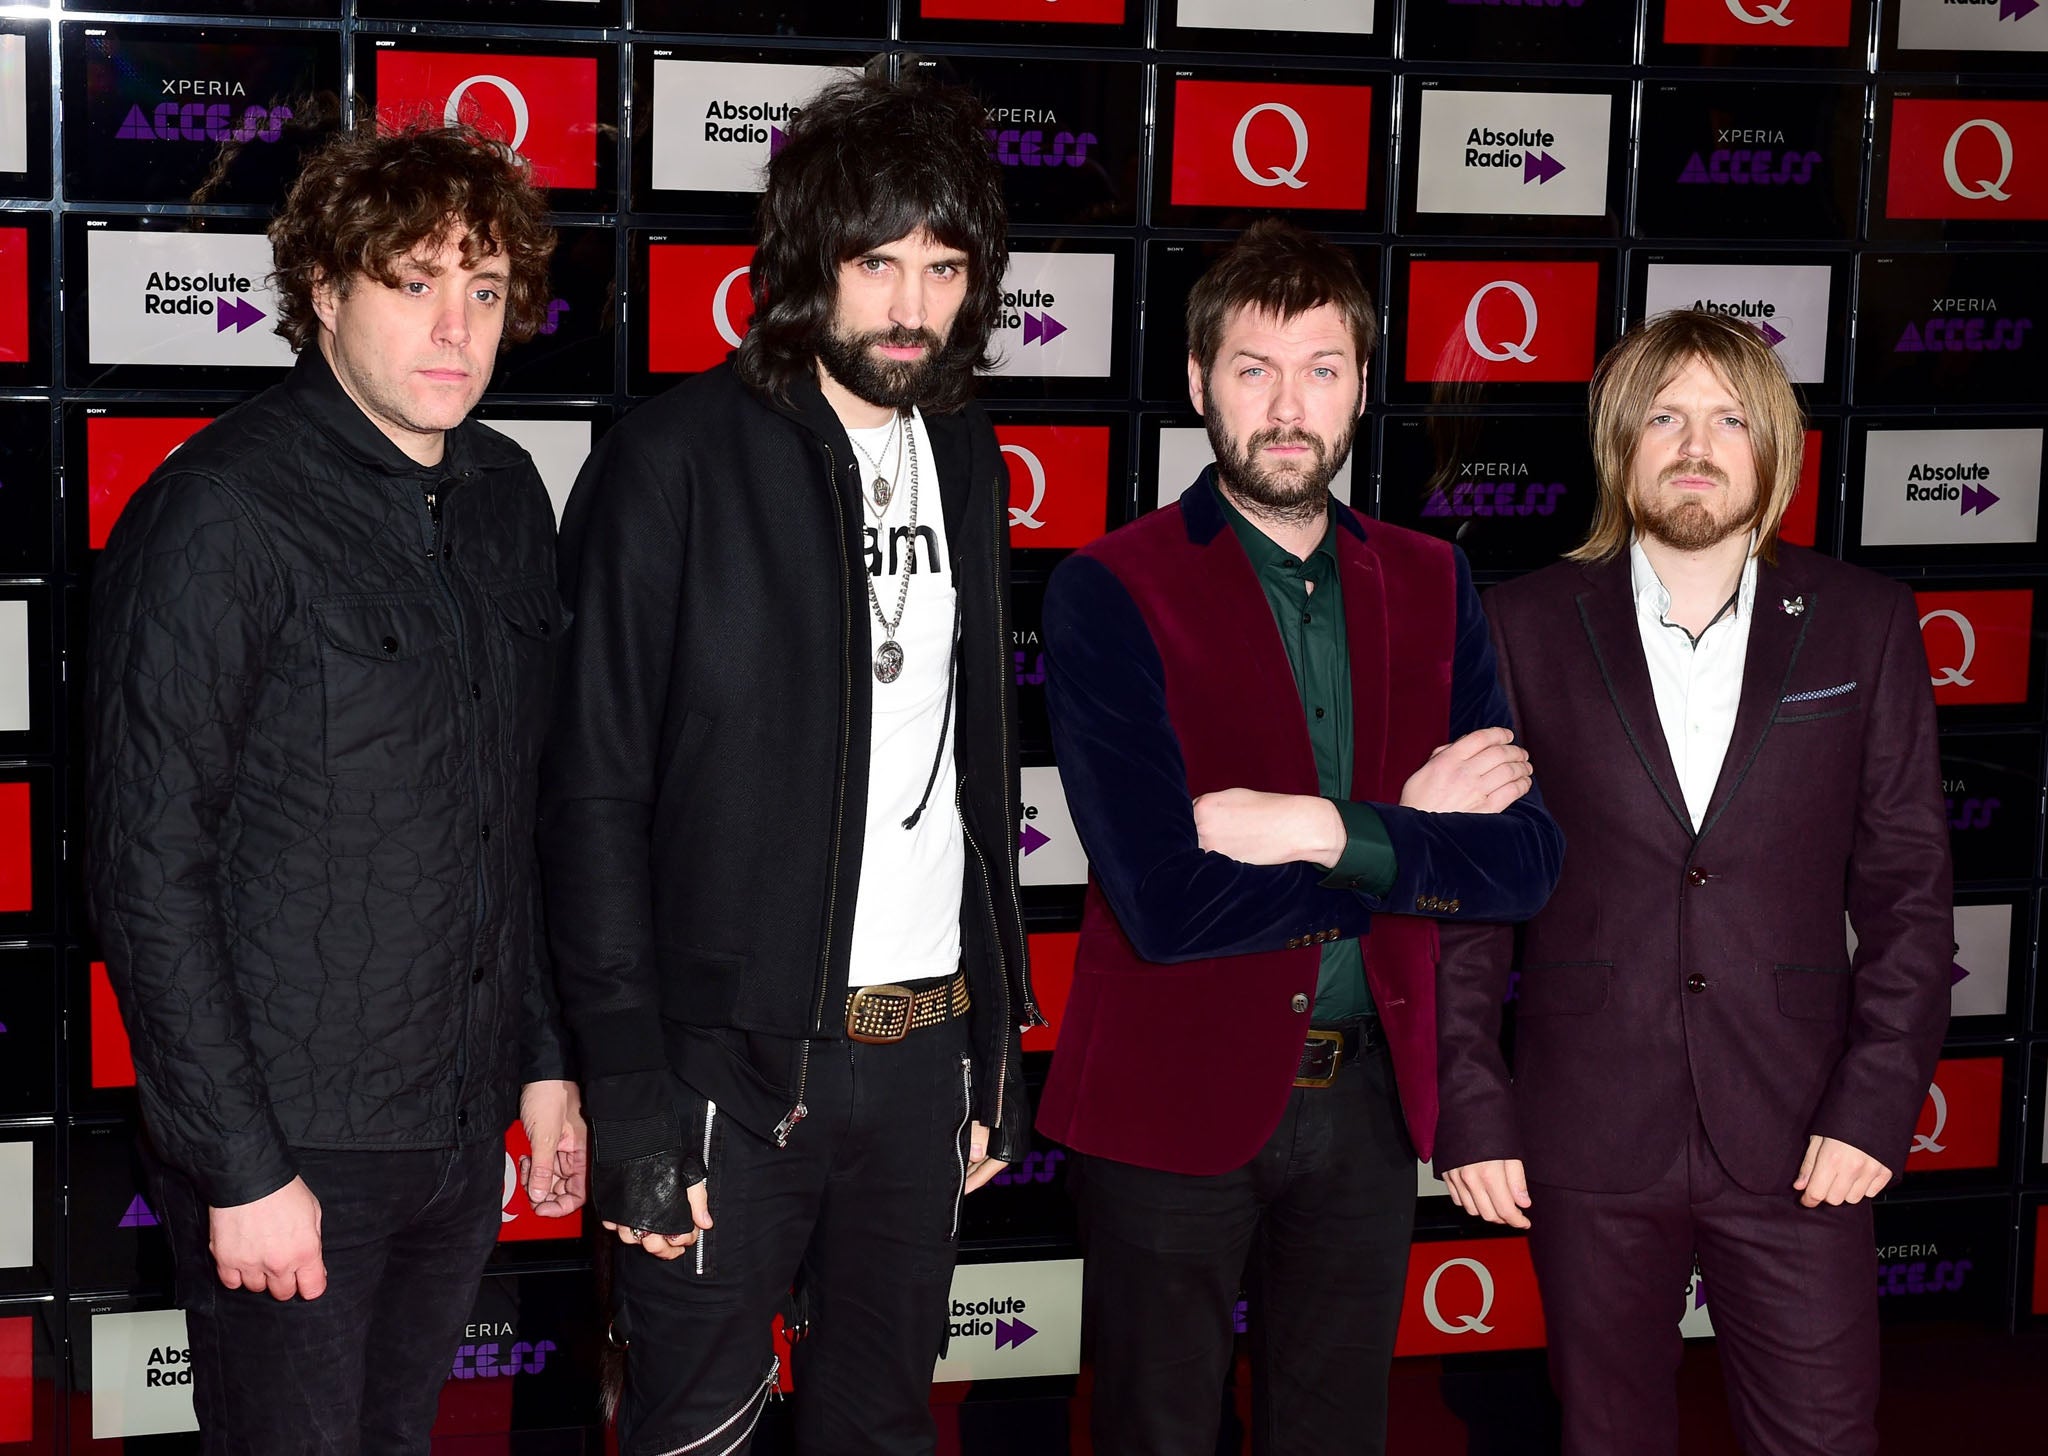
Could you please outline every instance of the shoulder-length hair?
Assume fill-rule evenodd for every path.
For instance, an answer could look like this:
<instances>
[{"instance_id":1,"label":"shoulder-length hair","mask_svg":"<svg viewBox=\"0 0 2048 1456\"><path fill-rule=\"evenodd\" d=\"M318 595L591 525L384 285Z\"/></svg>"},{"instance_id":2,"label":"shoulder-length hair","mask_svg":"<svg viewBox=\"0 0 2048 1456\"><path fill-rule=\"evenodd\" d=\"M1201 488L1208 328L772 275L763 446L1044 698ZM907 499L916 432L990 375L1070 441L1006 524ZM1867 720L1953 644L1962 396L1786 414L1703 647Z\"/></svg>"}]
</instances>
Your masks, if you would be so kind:
<instances>
[{"instance_id":1,"label":"shoulder-length hair","mask_svg":"<svg viewBox=\"0 0 2048 1456\"><path fill-rule=\"evenodd\" d=\"M928 407L941 412L962 408L972 394L975 370L990 367L989 340L999 318L1001 289L1009 258L1000 174L990 152L983 106L971 93L953 86L893 82L872 74L833 84L816 95L790 124L784 144L770 162L758 214L759 241L749 276L755 315L733 361L743 383L782 399L792 382L815 368L818 341L833 325L841 264L920 230L968 258L966 294L947 341L934 358L935 397Z\"/></svg>"},{"instance_id":2,"label":"shoulder-length hair","mask_svg":"<svg viewBox=\"0 0 2048 1456\"><path fill-rule=\"evenodd\" d=\"M1627 549L1636 523L1632 473L1648 413L1658 393L1693 359L1703 360L1728 385L1745 410L1758 485L1756 503L1747 527L1755 532L1757 556L1775 563L1778 530L1799 483L1804 447L1805 416L1780 360L1755 328L1737 320L1695 308L1666 311L1636 326L1599 362L1590 385L1591 440L1599 485L1595 514L1587 540L1566 556L1586 564L1609 559Z\"/></svg>"},{"instance_id":3,"label":"shoulder-length hair","mask_svg":"<svg viewBox=\"0 0 2048 1456\"><path fill-rule=\"evenodd\" d=\"M483 257L503 254L509 274L500 349L531 339L545 319L549 300L549 262L556 245L545 199L534 185L525 162L496 141L467 126L380 131L366 124L336 137L307 161L268 230L273 249L272 282L278 298L276 331L299 353L320 334L313 293L326 280L345 296L361 276L395 288L406 261L421 253L432 254L459 231L463 267L473 269Z\"/></svg>"}]
</instances>

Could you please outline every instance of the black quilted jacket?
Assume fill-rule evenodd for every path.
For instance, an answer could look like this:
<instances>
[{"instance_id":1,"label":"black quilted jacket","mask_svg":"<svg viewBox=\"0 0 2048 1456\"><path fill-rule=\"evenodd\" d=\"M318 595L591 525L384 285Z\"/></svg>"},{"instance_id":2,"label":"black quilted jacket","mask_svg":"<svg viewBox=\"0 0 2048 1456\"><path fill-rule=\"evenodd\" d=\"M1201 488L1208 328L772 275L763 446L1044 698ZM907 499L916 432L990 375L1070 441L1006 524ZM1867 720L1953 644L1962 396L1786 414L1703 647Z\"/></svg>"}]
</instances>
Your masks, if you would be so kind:
<instances>
[{"instance_id":1,"label":"black quilted jacket","mask_svg":"<svg viewBox=\"0 0 2048 1456\"><path fill-rule=\"evenodd\" d=\"M523 1081L567 1075L551 1002L533 846L537 760L564 616L553 580L552 510L531 460L513 443L473 421L450 433L443 465L425 469L402 454L343 393L317 350L308 349L289 378L202 431L173 455L125 509L96 568L91 612L90 900L132 1044L144 1114L157 1146L217 1207L252 1201L291 1180L294 1147L367 1150L446 1147L501 1138Z\"/></svg>"}]
</instances>

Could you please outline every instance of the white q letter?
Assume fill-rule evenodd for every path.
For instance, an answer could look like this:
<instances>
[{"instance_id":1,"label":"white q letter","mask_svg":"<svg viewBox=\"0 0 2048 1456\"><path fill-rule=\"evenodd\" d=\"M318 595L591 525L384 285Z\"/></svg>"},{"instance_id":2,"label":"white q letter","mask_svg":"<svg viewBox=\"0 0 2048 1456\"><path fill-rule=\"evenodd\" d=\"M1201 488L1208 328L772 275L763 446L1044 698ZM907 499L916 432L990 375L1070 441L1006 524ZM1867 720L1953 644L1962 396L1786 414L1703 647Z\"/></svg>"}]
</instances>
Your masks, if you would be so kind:
<instances>
[{"instance_id":1,"label":"white q letter","mask_svg":"<svg viewBox=\"0 0 2048 1456\"><path fill-rule=\"evenodd\" d=\"M445 126L458 125L462 99L471 87L481 85L494 86L505 96L512 110L515 123L514 132L507 144L516 151L524 141L529 127L529 113L526 101L520 90L507 79L495 75L481 74L466 78L458 84L450 94L444 107L443 120Z\"/></svg>"},{"instance_id":2,"label":"white q letter","mask_svg":"<svg viewBox=\"0 0 2048 1456\"><path fill-rule=\"evenodd\" d=\"M1011 444L1000 445L1001 453L1015 456L1024 464L1032 483L1032 498L1025 508L1009 507L1009 521L1012 526L1022 525L1029 529L1043 529L1044 523L1035 516L1046 495L1047 479L1044 467L1034 452L1024 447Z\"/></svg>"},{"instance_id":3,"label":"white q letter","mask_svg":"<svg viewBox=\"0 0 2048 1456\"><path fill-rule=\"evenodd\" d=\"M1492 1275L1485 1265L1471 1258L1460 1257L1444 1262L1432 1273L1423 1290L1423 1305L1425 1314L1432 1326L1444 1334L1490 1333L1493 1327L1485 1323L1494 1302L1495 1292ZM1437 1303L1438 1284L1445 1272L1455 1266L1471 1270L1477 1277L1482 1295L1482 1305L1477 1315L1460 1315L1455 1322L1446 1320Z\"/></svg>"},{"instance_id":4,"label":"white q letter","mask_svg":"<svg viewBox=\"0 0 2048 1456\"><path fill-rule=\"evenodd\" d=\"M1240 119L1233 134L1232 151L1236 167L1247 180L1260 187L1284 185L1292 189L1303 189L1306 185L1299 175L1308 158L1310 147L1309 133L1303 118L1292 107L1269 101L1248 110ZM1263 174L1255 171L1247 153L1247 135L1252 120L1264 112L1276 113L1285 119L1293 134L1296 150L1291 168L1275 167Z\"/></svg>"},{"instance_id":5,"label":"white q letter","mask_svg":"<svg viewBox=\"0 0 2048 1456\"><path fill-rule=\"evenodd\" d=\"M1967 616L1957 610L1942 608L1928 613L1920 619L1920 627L1924 631L1929 622L1939 619L1946 619L1954 622L1961 631L1963 643L1963 660L1959 666L1944 667L1930 679L1931 686L1952 685L1966 687L1973 685L1973 679L1967 676L1974 659L1976 645L1973 625Z\"/></svg>"},{"instance_id":6,"label":"white q letter","mask_svg":"<svg viewBox=\"0 0 2048 1456\"><path fill-rule=\"evenodd\" d=\"M1528 350L1539 328L1539 311L1534 297L1523 284L1510 280L1494 280L1475 292L1468 304L1464 319L1465 336L1472 349L1483 358L1495 362L1514 360L1520 362L1534 362L1535 356ZM1497 347L1489 344L1481 337L1478 326L1479 311L1482 301L1495 290L1505 290L1521 303L1525 316L1525 332L1519 343L1504 342Z\"/></svg>"},{"instance_id":7,"label":"white q letter","mask_svg":"<svg viewBox=\"0 0 2048 1456\"><path fill-rule=\"evenodd\" d=\"M729 272L715 288L712 303L712 318L716 331L729 346L737 348L743 343L741 336L730 320L728 306L729 290L736 280L749 275L751 265L744 265Z\"/></svg>"},{"instance_id":8,"label":"white q letter","mask_svg":"<svg viewBox=\"0 0 2048 1456\"><path fill-rule=\"evenodd\" d=\"M1781 27L1788 27L1794 23L1785 13L1790 8L1791 0L1780 0L1777 5L1764 4L1758 12L1752 12L1743 4L1743 0L1724 0L1730 13L1741 22L1752 25L1768 24Z\"/></svg>"},{"instance_id":9,"label":"white q letter","mask_svg":"<svg viewBox=\"0 0 2048 1456\"><path fill-rule=\"evenodd\" d=\"M1929 1089L1929 1097L1934 1107L1935 1119L1932 1131L1927 1134L1916 1134L1909 1151L1936 1153L1945 1152L1945 1147L1939 1140L1945 1128L1948 1112L1945 1096L1938 1084L1932 1084Z\"/></svg>"},{"instance_id":10,"label":"white q letter","mask_svg":"<svg viewBox=\"0 0 2048 1456\"><path fill-rule=\"evenodd\" d=\"M1966 122L1954 130L1948 140L1943 155L1943 169L1947 183L1956 194L1967 199L1978 200L1988 198L2000 201L2010 200L2004 188L2015 162L2013 143L2004 126L1990 119L1978 118ZM1957 166L1957 153L1960 139L1974 128L1982 128L1992 133L2001 152L2001 167L1996 181L1981 180L1967 187L1960 177Z\"/></svg>"}]
</instances>

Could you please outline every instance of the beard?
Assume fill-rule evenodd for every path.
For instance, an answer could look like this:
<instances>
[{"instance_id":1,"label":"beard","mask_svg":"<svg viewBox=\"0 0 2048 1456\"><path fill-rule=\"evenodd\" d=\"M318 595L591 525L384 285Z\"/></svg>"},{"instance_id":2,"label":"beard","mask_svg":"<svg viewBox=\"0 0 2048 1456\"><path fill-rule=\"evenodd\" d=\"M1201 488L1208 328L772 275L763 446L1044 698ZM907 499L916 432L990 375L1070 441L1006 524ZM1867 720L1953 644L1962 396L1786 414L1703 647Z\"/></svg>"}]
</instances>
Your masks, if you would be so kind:
<instances>
[{"instance_id":1,"label":"beard","mask_svg":"<svg viewBox=\"0 0 2048 1456\"><path fill-rule=\"evenodd\" d=\"M930 329L891 328L854 335L842 334L835 325L827 329L817 348L819 361L834 380L857 397L875 406L900 410L925 405L941 393L937 387L942 369L952 367L943 358L945 339ZM879 347L924 347L923 357L910 361L891 360L875 352Z\"/></svg>"},{"instance_id":2,"label":"beard","mask_svg":"<svg viewBox=\"0 0 2048 1456\"><path fill-rule=\"evenodd\" d=\"M1240 444L1212 409L1205 423L1221 482L1235 496L1258 512L1282 520L1309 520L1324 510L1330 481L1348 457L1354 442L1358 419L1352 416L1334 441L1324 439L1300 428L1274 427L1256 432ZM1274 465L1264 461L1259 452L1270 445L1306 445L1312 457L1299 465Z\"/></svg>"},{"instance_id":3,"label":"beard","mask_svg":"<svg viewBox=\"0 0 2048 1456\"><path fill-rule=\"evenodd\" d=\"M1734 509L1725 517L1716 516L1704 501L1680 499L1660 505L1637 498L1632 512L1638 532L1676 551L1692 553L1707 550L1740 531L1750 530L1752 509ZM1727 474L1707 461L1678 460L1659 473L1658 486L1682 475L1696 475L1719 482L1724 488L1729 485Z\"/></svg>"}]
</instances>

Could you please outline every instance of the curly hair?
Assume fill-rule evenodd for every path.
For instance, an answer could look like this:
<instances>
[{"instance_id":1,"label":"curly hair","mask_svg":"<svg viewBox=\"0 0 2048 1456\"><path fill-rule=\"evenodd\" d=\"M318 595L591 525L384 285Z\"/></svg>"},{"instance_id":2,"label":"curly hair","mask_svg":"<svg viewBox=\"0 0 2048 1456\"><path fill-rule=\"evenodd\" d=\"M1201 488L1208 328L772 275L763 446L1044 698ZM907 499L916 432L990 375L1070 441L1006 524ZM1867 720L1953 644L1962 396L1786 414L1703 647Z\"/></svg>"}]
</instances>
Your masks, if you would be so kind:
<instances>
[{"instance_id":1,"label":"curly hair","mask_svg":"<svg viewBox=\"0 0 2048 1456\"><path fill-rule=\"evenodd\" d=\"M973 390L975 370L990 367L988 343L1000 314L1001 286L1010 261L1000 172L990 153L983 105L970 93L955 86L889 81L872 73L832 84L811 99L789 127L786 141L770 162L758 216L759 241L750 276L755 316L733 360L741 380L764 393L785 398L790 382L815 368L818 339L834 325L839 269L845 261L920 230L968 257L966 294L946 343L933 360L938 395L928 406L941 413L963 407Z\"/></svg>"},{"instance_id":2,"label":"curly hair","mask_svg":"<svg viewBox=\"0 0 2048 1456\"><path fill-rule=\"evenodd\" d=\"M532 338L543 321L549 299L548 264L556 244L544 197L532 183L526 163L500 143L467 126L380 132L366 126L337 136L307 161L268 230L275 258L271 281L278 297L276 331L298 352L314 341L321 327L313 304L316 286L333 279L344 297L360 275L392 287L400 283L399 269L408 258L437 251L460 229L463 267L474 268L483 258L503 254L509 276L501 348Z\"/></svg>"}]
</instances>

